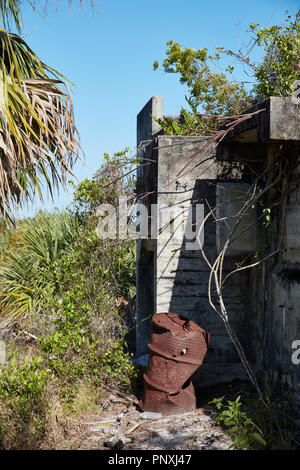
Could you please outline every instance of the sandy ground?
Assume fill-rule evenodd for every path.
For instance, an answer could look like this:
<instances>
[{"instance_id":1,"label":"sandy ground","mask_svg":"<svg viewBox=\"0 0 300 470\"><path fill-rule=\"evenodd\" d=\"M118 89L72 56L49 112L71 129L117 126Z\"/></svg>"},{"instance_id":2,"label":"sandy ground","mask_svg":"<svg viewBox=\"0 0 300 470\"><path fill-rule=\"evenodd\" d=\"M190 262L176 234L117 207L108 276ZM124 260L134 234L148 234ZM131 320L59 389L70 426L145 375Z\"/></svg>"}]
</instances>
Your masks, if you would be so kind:
<instances>
[{"instance_id":1,"label":"sandy ground","mask_svg":"<svg viewBox=\"0 0 300 470\"><path fill-rule=\"evenodd\" d=\"M231 439L226 435L222 429L214 424L215 411L208 406L202 406L192 412L169 416L161 416L154 419L144 419L145 415L139 407L136 398L132 396L124 397L108 389L100 411L86 413L71 420L66 428L66 439L61 444L60 449L95 450L214 450L227 450L232 443Z\"/></svg>"}]
</instances>

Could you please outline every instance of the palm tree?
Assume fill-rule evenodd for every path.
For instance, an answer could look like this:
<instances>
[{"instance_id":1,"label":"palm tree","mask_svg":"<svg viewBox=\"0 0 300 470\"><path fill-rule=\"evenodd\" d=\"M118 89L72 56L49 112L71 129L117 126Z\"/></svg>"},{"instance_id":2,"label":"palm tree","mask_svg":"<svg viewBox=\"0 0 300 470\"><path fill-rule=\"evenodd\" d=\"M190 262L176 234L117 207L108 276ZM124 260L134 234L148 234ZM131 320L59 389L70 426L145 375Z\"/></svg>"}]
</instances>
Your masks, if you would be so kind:
<instances>
[{"instance_id":1,"label":"palm tree","mask_svg":"<svg viewBox=\"0 0 300 470\"><path fill-rule=\"evenodd\" d=\"M74 162L82 153L79 143L78 133L75 125L71 95L69 87L70 82L58 72L41 61L35 53L29 47L21 36L11 32L11 24L15 25L19 35L23 27L21 10L19 0L0 0L0 15L5 29L0 29L0 216L6 220L14 221L14 215L17 208L37 194L42 198L41 184L45 182L52 196L54 189L65 185L67 175L71 173ZM33 0L26 0L35 8ZM66 0L70 6L71 0Z\"/></svg>"}]
</instances>

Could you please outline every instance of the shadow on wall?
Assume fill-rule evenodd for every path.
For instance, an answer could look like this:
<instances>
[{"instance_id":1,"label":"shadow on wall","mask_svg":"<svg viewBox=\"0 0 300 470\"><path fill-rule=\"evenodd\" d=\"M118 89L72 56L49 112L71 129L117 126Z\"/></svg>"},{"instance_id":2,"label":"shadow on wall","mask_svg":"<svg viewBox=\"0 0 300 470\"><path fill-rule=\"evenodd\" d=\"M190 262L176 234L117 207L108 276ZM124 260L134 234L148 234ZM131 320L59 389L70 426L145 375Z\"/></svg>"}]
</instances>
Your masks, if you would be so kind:
<instances>
[{"instance_id":1,"label":"shadow on wall","mask_svg":"<svg viewBox=\"0 0 300 470\"><path fill-rule=\"evenodd\" d=\"M210 268L202 255L198 242L200 225L202 221L216 205L216 194L217 180L197 179L194 184L192 196L186 201L183 192L181 201L177 203L176 217L170 221L172 236L159 238L157 244L157 264L156 268L157 280L157 312L167 311L165 306L169 305L168 311L185 317L192 320L212 336L204 362L192 378L195 387L204 386L221 381L227 382L235 378L246 379L245 373L235 349L226 331L222 321L209 304L208 293L208 287ZM241 342L246 348L246 311L248 303L248 271L233 277L224 290L225 299L229 306L232 320L231 324L238 333ZM214 262L217 254L216 223L213 217L209 217L205 223L202 240L204 251L210 263ZM226 259L224 269L224 275L231 270L234 263L233 259ZM185 219L184 237L182 235L179 225ZM188 211L188 217L180 217L182 211ZM217 295L213 294L213 302L218 305Z\"/></svg>"}]
</instances>

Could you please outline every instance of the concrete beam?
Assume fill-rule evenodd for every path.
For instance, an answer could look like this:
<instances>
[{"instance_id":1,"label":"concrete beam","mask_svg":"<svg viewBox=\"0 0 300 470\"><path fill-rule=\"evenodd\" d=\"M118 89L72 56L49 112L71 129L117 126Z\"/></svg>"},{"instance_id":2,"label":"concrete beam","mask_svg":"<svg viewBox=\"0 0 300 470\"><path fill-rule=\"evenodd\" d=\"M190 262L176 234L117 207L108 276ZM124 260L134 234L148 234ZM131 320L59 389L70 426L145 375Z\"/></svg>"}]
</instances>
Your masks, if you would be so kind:
<instances>
[{"instance_id":1,"label":"concrete beam","mask_svg":"<svg viewBox=\"0 0 300 470\"><path fill-rule=\"evenodd\" d=\"M240 124L227 135L226 141L235 141L245 143L255 143L253 142L269 143L285 141L300 141L300 99L296 98L291 98L271 97L263 101L246 110L243 114L252 113L261 110L261 112L255 115L250 119Z\"/></svg>"}]
</instances>

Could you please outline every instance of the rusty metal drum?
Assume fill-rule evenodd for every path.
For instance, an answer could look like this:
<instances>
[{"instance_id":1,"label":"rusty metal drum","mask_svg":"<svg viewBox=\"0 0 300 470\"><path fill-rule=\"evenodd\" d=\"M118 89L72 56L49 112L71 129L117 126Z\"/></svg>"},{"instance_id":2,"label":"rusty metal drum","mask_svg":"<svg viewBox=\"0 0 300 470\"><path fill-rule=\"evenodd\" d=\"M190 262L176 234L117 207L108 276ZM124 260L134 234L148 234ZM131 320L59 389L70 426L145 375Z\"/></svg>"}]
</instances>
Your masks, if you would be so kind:
<instances>
[{"instance_id":1,"label":"rusty metal drum","mask_svg":"<svg viewBox=\"0 0 300 470\"><path fill-rule=\"evenodd\" d=\"M164 414L171 414L190 411L196 408L196 400L195 391L193 385L189 379L193 374L202 364L207 351L207 347L210 339L210 334L205 332L202 328L192 321L182 316L171 313L158 313L153 316L151 340L149 344L150 353L148 363L147 371L144 375L144 394L138 405L144 410L160 412Z\"/></svg>"}]
</instances>

